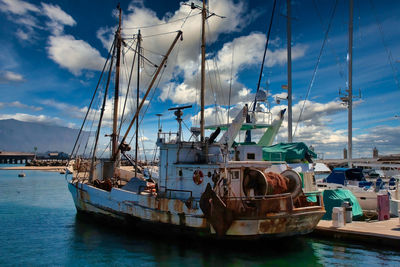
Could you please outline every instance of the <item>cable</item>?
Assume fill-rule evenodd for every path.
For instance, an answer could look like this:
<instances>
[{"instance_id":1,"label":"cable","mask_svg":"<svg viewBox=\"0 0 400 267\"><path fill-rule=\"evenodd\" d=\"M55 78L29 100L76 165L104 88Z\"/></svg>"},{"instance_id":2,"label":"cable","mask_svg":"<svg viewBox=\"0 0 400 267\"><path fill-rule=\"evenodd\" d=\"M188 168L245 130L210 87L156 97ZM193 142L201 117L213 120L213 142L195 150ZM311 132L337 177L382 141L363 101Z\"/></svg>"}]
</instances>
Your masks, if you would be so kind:
<instances>
[{"instance_id":1,"label":"cable","mask_svg":"<svg viewBox=\"0 0 400 267\"><path fill-rule=\"evenodd\" d=\"M329 32L331 27L332 22L334 17L338 1L336 0L334 4L333 10L331 15L327 30L326 29L324 40L320 50L316 65L315 66L311 80L305 97L303 103L293 134L293 138L294 137L303 113L305 106L306 101L308 98L309 94L314 82L316 73L319 65L323 50L327 41Z\"/></svg>"},{"instance_id":2,"label":"cable","mask_svg":"<svg viewBox=\"0 0 400 267\"><path fill-rule=\"evenodd\" d=\"M393 63L393 59L392 54L387 45L385 41L382 26L378 19L376 10L372 0L370 0L371 9L373 10L374 15L380 34L381 40L387 54L388 60L390 64L392 71L394 80L395 80L396 85L400 90L400 85L399 81L397 77L397 70Z\"/></svg>"},{"instance_id":3,"label":"cable","mask_svg":"<svg viewBox=\"0 0 400 267\"><path fill-rule=\"evenodd\" d=\"M179 30L175 30L177 31L172 31L168 32L155 34L151 35L144 36L141 38L148 38L153 37L166 35L179 32Z\"/></svg>"},{"instance_id":4,"label":"cable","mask_svg":"<svg viewBox=\"0 0 400 267\"><path fill-rule=\"evenodd\" d=\"M104 65L95 90L90 103L87 111L85 115L84 119L77 137L71 153L70 157L68 161L70 161L76 147L77 143L79 139L83 128L89 112L94 99L98 89L100 82L101 82L104 71L111 55L111 50L112 52L115 45L114 41L112 45L110 48L107 59Z\"/></svg>"},{"instance_id":5,"label":"cable","mask_svg":"<svg viewBox=\"0 0 400 267\"><path fill-rule=\"evenodd\" d=\"M232 82L233 68L234 52L234 44L232 41L232 52L231 67L230 78L229 93L228 100L227 117L227 124L229 124L229 116L231 101L231 96Z\"/></svg>"},{"instance_id":6,"label":"cable","mask_svg":"<svg viewBox=\"0 0 400 267\"><path fill-rule=\"evenodd\" d=\"M341 60L333 46L330 46L330 48L336 61L336 63L339 68L339 74L346 82L345 72L343 68L342 60ZM323 22L322 16L318 8L317 4L315 0L313 0L313 6L318 16L321 26L322 27L324 27ZM329 39L328 37L327 44L328 45L329 43Z\"/></svg>"},{"instance_id":7,"label":"cable","mask_svg":"<svg viewBox=\"0 0 400 267\"><path fill-rule=\"evenodd\" d=\"M262 76L264 65L266 54L268 47L272 25L275 11L276 3L277 1L275 0L274 1L271 17L267 35L266 43L263 58L260 73L258 82L257 87L256 94L253 106L253 111L254 113L257 101L257 93L259 92L260 84Z\"/></svg>"},{"instance_id":8,"label":"cable","mask_svg":"<svg viewBox=\"0 0 400 267\"><path fill-rule=\"evenodd\" d=\"M131 68L128 81L127 90L125 99L123 109L121 116L120 124L118 132L118 137L120 134L121 128L124 121L124 116L126 105L127 99L128 99L127 97L129 93L131 80L132 78L133 70L136 58L136 52L133 59ZM137 42L136 46L138 46L138 43L140 42ZM137 51L137 48L136 49Z\"/></svg>"},{"instance_id":9,"label":"cable","mask_svg":"<svg viewBox=\"0 0 400 267\"><path fill-rule=\"evenodd\" d=\"M187 18L199 15L201 12L194 14L190 16L186 16L186 17L173 20L158 24L144 26L130 27L125 28L122 30L135 29L142 29L147 28L156 27L172 23L183 20L187 21Z\"/></svg>"}]
</instances>

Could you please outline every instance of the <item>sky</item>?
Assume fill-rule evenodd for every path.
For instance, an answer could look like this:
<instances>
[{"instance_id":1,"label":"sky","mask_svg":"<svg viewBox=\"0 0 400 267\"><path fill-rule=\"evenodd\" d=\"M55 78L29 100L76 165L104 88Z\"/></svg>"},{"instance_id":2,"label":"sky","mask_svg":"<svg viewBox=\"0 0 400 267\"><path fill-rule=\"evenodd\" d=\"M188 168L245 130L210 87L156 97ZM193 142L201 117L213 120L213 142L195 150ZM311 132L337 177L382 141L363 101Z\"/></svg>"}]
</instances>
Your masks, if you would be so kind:
<instances>
[{"instance_id":1,"label":"sky","mask_svg":"<svg viewBox=\"0 0 400 267\"><path fill-rule=\"evenodd\" d=\"M50 1L0 0L0 119L13 119L58 125L79 129L107 58L118 21L117 1L106 0L76 1L64 0ZM183 4L192 2L135 0L121 1L122 15L122 34L124 41L121 74L120 112L124 101L124 96L128 95L124 128L135 110L137 74L133 70L131 86L128 91L128 79L139 28L142 35L142 52L147 61L143 60L140 65L140 98L144 95L155 68L159 64L179 30L183 30L183 39L178 41L145 104L146 115L141 119L140 140L146 151L154 148L157 136L157 114L161 114L163 132L176 131L177 125L169 108L184 105L194 105L191 109L184 110L184 138L189 138L190 134L187 128L198 126L200 75L200 48L201 20L200 11ZM349 5L347 0L292 0L292 69L294 141L301 141L313 146L320 158L341 158L347 143L347 109L340 99L347 89L348 73L348 27ZM400 2L395 0L354 0L353 70L353 157L372 157L372 151L375 146L381 155L400 153L400 76L398 72L400 65ZM243 106L254 101L272 8L273 1L210 0L208 6L211 13L218 14L208 18L206 25L206 125L221 123L232 120ZM267 91L268 101L260 103L259 109L266 113L256 117L260 123L275 117L287 106L287 91L281 87L287 83L286 24L286 0L277 1L261 83L261 89ZM287 142L287 114L275 142ZM95 98L93 116L98 116L104 91L104 87ZM107 101L104 126L111 126L112 102ZM104 150L109 142L103 135L110 131L106 130L102 134L100 147ZM255 140L261 136L261 131L253 133ZM107 99L111 100L113 89L112 85ZM86 124L85 130L90 130L90 124Z\"/></svg>"}]
</instances>

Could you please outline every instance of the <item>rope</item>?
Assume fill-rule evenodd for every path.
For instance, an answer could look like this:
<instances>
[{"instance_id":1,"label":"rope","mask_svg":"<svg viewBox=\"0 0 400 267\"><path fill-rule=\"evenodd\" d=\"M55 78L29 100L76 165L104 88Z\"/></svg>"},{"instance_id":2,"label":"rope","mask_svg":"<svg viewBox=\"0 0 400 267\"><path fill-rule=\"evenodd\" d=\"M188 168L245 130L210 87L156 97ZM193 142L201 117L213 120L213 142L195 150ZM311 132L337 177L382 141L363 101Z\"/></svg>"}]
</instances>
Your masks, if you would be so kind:
<instances>
[{"instance_id":1,"label":"rope","mask_svg":"<svg viewBox=\"0 0 400 267\"><path fill-rule=\"evenodd\" d=\"M156 27L172 23L179 21L184 20L184 22L181 27L182 27L185 22L186 22L187 18L199 15L201 12L194 14L186 17L173 20L158 24L149 25L145 26L129 27L123 29L123 30L134 29L142 29L147 28ZM191 13L190 11L189 15Z\"/></svg>"},{"instance_id":2,"label":"rope","mask_svg":"<svg viewBox=\"0 0 400 267\"><path fill-rule=\"evenodd\" d=\"M145 112L141 112L142 116L141 120L140 120L139 124L141 124L144 118L144 116L147 112L148 109L155 94L156 90L154 89L153 92L153 93L150 98L149 103L144 111ZM165 66L162 70L162 71L158 80L157 84L154 88L156 88L158 87L161 80L163 76L165 70ZM136 130L132 136L129 142L129 146L130 145L133 139L137 133L137 128Z\"/></svg>"},{"instance_id":3,"label":"rope","mask_svg":"<svg viewBox=\"0 0 400 267\"><path fill-rule=\"evenodd\" d=\"M385 49L392 71L394 80L395 80L396 85L400 90L400 85L399 81L397 77L397 70L393 63L393 58L392 54L385 41L383 30L381 23L379 22L376 10L372 0L369 1L369 2L373 11L374 15L380 34L381 40Z\"/></svg>"},{"instance_id":4,"label":"rope","mask_svg":"<svg viewBox=\"0 0 400 267\"><path fill-rule=\"evenodd\" d=\"M216 70L215 74L215 78L216 80L217 86L216 90L219 90L219 97L221 100L224 99L223 90L221 81L220 76L221 78L219 71L218 65L215 56L213 59L214 66ZM218 118L220 124L222 124L223 121L222 114L220 114L220 118ZM223 103L222 100L221 103ZM219 84L219 88L218 86ZM218 116L218 113L217 114Z\"/></svg>"},{"instance_id":5,"label":"rope","mask_svg":"<svg viewBox=\"0 0 400 267\"><path fill-rule=\"evenodd\" d=\"M232 41L232 51L231 68L230 77L229 94L228 99L227 116L227 124L229 124L229 115L231 103L231 96L232 82L233 68L234 52L234 45Z\"/></svg>"},{"instance_id":6,"label":"rope","mask_svg":"<svg viewBox=\"0 0 400 267\"><path fill-rule=\"evenodd\" d=\"M112 52L115 44L114 43L114 41L109 51L107 59L104 65L100 76L97 84L87 111L85 115L84 119L77 137L74 145L69 159L68 162L70 161L76 147L78 141L82 132L82 130L83 128L88 115L93 102L103 76L104 72L105 69L111 55L111 50Z\"/></svg>"},{"instance_id":7,"label":"rope","mask_svg":"<svg viewBox=\"0 0 400 267\"><path fill-rule=\"evenodd\" d=\"M182 24L180 29L182 30L183 27L187 20L190 16L193 10L192 8L189 13L184 20ZM198 13L198 14L202 14L200 13L202 12Z\"/></svg>"},{"instance_id":8,"label":"rope","mask_svg":"<svg viewBox=\"0 0 400 267\"><path fill-rule=\"evenodd\" d=\"M173 31L162 33L154 34L152 35L142 36L142 38L148 38L158 36L166 35L179 32L178 29L177 31ZM129 40L129 39L133 39L136 37L125 37L124 39Z\"/></svg>"},{"instance_id":9,"label":"rope","mask_svg":"<svg viewBox=\"0 0 400 267\"><path fill-rule=\"evenodd\" d=\"M132 79L133 70L136 58L136 52L133 59L131 68L128 81L127 90L125 99L123 109L121 116L121 118L118 133L118 137L120 134L121 128L125 118L124 117L125 110L126 106L126 104L128 97L127 97L129 93L131 81ZM136 46L138 46L138 43L140 42L137 42ZM137 51L137 48L136 49Z\"/></svg>"},{"instance_id":10,"label":"rope","mask_svg":"<svg viewBox=\"0 0 400 267\"><path fill-rule=\"evenodd\" d=\"M311 89L314 83L316 73L318 69L322 54L324 48L326 43L331 26L334 16L336 10L337 4L338 1L336 0L334 4L333 10L331 15L327 30L326 29L324 40L320 50L316 65L315 66L313 73L312 78L308 87L306 95L304 99L302 107L297 121L296 126L293 133L293 137L294 137L303 113L305 106L306 100L307 100Z\"/></svg>"},{"instance_id":11,"label":"rope","mask_svg":"<svg viewBox=\"0 0 400 267\"><path fill-rule=\"evenodd\" d=\"M336 61L336 63L339 68L339 73L340 77L344 79L345 82L346 80L344 72L342 61L336 52L336 51L333 46L328 47L330 48L333 54ZM322 16L318 8L317 4L315 0L313 0L313 6L318 16L321 26L321 27L325 27L323 25L323 21ZM328 43L326 44L329 44L329 37L327 40Z\"/></svg>"},{"instance_id":12,"label":"rope","mask_svg":"<svg viewBox=\"0 0 400 267\"><path fill-rule=\"evenodd\" d=\"M276 3L277 1L275 0L274 1L271 17L267 35L266 43L263 58L260 73L258 82L257 87L256 93L258 93L259 92L260 84L263 72L264 65L266 54L268 47L272 25L275 11ZM257 101L257 97L256 99L257 94L256 94L253 106L253 113L255 110L256 105Z\"/></svg>"}]
</instances>

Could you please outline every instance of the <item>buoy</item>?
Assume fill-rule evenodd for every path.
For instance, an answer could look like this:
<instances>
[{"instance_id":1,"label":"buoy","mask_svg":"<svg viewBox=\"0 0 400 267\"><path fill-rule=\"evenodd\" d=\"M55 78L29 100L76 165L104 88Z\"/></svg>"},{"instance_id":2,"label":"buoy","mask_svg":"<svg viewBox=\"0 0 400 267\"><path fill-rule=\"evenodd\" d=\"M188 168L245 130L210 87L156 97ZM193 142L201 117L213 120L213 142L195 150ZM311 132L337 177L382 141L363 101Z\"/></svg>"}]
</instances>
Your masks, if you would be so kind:
<instances>
[{"instance_id":1,"label":"buoy","mask_svg":"<svg viewBox=\"0 0 400 267\"><path fill-rule=\"evenodd\" d=\"M195 170L193 174L193 180L196 185L200 185L203 181L204 176L202 171L200 170Z\"/></svg>"}]
</instances>

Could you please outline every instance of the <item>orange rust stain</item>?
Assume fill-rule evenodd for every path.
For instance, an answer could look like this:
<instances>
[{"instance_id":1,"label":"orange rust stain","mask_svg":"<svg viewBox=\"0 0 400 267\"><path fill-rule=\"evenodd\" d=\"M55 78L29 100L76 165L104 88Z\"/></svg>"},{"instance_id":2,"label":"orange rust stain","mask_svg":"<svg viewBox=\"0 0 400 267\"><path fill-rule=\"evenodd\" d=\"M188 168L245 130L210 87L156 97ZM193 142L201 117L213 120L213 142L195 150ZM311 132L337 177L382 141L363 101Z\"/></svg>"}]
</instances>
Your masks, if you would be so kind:
<instances>
[{"instance_id":1,"label":"orange rust stain","mask_svg":"<svg viewBox=\"0 0 400 267\"><path fill-rule=\"evenodd\" d=\"M259 231L263 233L281 233L287 230L287 218L277 218L275 219L271 219L260 222L259 227Z\"/></svg>"},{"instance_id":2,"label":"orange rust stain","mask_svg":"<svg viewBox=\"0 0 400 267\"><path fill-rule=\"evenodd\" d=\"M169 200L164 198L163 198L159 200L159 210L162 211L168 211L168 206Z\"/></svg>"},{"instance_id":3,"label":"orange rust stain","mask_svg":"<svg viewBox=\"0 0 400 267\"><path fill-rule=\"evenodd\" d=\"M175 212L182 213L183 211L183 205L184 203L182 201L178 200L173 200L173 207Z\"/></svg>"}]
</instances>

